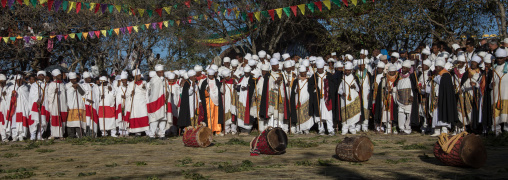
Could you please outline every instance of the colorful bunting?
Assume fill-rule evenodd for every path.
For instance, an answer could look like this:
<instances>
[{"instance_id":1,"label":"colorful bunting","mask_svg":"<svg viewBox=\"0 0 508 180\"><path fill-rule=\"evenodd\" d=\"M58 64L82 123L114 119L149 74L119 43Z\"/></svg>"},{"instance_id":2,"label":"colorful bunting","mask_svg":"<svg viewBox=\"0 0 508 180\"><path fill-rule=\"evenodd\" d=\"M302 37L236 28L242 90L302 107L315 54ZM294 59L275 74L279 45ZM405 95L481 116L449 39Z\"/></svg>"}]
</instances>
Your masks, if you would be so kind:
<instances>
[{"instance_id":1,"label":"colorful bunting","mask_svg":"<svg viewBox=\"0 0 508 180\"><path fill-rule=\"evenodd\" d=\"M275 9L278 15L279 19L283 18L282 17L282 8L277 8L279 9Z\"/></svg>"},{"instance_id":2,"label":"colorful bunting","mask_svg":"<svg viewBox=\"0 0 508 180\"><path fill-rule=\"evenodd\" d=\"M320 1L315 2L313 3L318 7L319 11L322 11L322 2Z\"/></svg>"},{"instance_id":3,"label":"colorful bunting","mask_svg":"<svg viewBox=\"0 0 508 180\"><path fill-rule=\"evenodd\" d=\"M297 6L290 6L291 9L295 17L297 16Z\"/></svg>"},{"instance_id":4,"label":"colorful bunting","mask_svg":"<svg viewBox=\"0 0 508 180\"><path fill-rule=\"evenodd\" d=\"M352 0L353 5L356 6L357 6L357 2L358 4L357 0Z\"/></svg>"},{"instance_id":5,"label":"colorful bunting","mask_svg":"<svg viewBox=\"0 0 508 180\"><path fill-rule=\"evenodd\" d=\"M274 10L272 9L273 10L268 10L268 12L273 22L274 18Z\"/></svg>"},{"instance_id":6,"label":"colorful bunting","mask_svg":"<svg viewBox=\"0 0 508 180\"><path fill-rule=\"evenodd\" d=\"M304 14L305 16L305 4L300 4L302 5L298 5L298 7L300 10L303 16Z\"/></svg>"},{"instance_id":7,"label":"colorful bunting","mask_svg":"<svg viewBox=\"0 0 508 180\"><path fill-rule=\"evenodd\" d=\"M291 12L290 7L284 7L283 9L285 13L288 17L292 17L290 15L290 10Z\"/></svg>"},{"instance_id":8,"label":"colorful bunting","mask_svg":"<svg viewBox=\"0 0 508 180\"><path fill-rule=\"evenodd\" d=\"M330 0L326 0L322 1L325 6L326 6L328 10L331 10L331 5Z\"/></svg>"},{"instance_id":9,"label":"colorful bunting","mask_svg":"<svg viewBox=\"0 0 508 180\"><path fill-rule=\"evenodd\" d=\"M258 11L259 12L255 12L254 14L257 20L260 21L260 12Z\"/></svg>"}]
</instances>

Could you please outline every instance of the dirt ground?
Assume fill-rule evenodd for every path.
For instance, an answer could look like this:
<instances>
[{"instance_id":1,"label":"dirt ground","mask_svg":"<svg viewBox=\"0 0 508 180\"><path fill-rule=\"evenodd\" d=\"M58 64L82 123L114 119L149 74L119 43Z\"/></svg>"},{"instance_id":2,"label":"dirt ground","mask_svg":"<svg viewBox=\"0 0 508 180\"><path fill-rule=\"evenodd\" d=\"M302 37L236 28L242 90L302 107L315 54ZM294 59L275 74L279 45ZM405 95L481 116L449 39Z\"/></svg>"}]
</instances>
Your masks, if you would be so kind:
<instances>
[{"instance_id":1,"label":"dirt ground","mask_svg":"<svg viewBox=\"0 0 508 180\"><path fill-rule=\"evenodd\" d=\"M181 136L164 140L152 140L145 137L80 139L47 141L34 143L29 141L0 144L0 178L5 179L19 178L40 179L73 179L77 178L88 179L504 179L508 177L508 135L494 139L484 139L488 154L486 165L481 169L462 168L445 166L434 157L432 150L437 138L415 134L403 136L368 133L367 136L374 142L374 154L368 161L360 163L352 163L338 160L335 155L335 147L346 136L289 135L289 147L284 155L269 155L251 156L248 144L255 135L215 137L212 146L205 148L184 147Z\"/></svg>"}]
</instances>

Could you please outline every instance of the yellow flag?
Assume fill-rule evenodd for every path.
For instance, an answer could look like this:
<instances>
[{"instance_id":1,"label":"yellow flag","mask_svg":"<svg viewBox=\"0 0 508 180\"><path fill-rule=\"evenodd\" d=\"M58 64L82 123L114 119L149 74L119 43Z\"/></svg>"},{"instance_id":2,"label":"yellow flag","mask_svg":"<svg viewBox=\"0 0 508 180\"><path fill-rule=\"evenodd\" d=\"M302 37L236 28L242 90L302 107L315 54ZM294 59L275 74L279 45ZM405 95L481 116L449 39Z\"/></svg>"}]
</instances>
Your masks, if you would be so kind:
<instances>
[{"instance_id":1,"label":"yellow flag","mask_svg":"<svg viewBox=\"0 0 508 180\"><path fill-rule=\"evenodd\" d=\"M260 20L260 12L258 11L259 12L254 12L255 17L259 22Z\"/></svg>"},{"instance_id":2,"label":"yellow flag","mask_svg":"<svg viewBox=\"0 0 508 180\"><path fill-rule=\"evenodd\" d=\"M306 4L300 4L302 5L298 5L298 7L300 10L303 16L304 14L305 16L305 8Z\"/></svg>"},{"instance_id":3,"label":"yellow flag","mask_svg":"<svg viewBox=\"0 0 508 180\"><path fill-rule=\"evenodd\" d=\"M30 5L30 0L24 0L24 4L28 6Z\"/></svg>"},{"instance_id":4,"label":"yellow flag","mask_svg":"<svg viewBox=\"0 0 508 180\"><path fill-rule=\"evenodd\" d=\"M41 0L39 1L41 5L45 3L47 3L48 0Z\"/></svg>"},{"instance_id":5,"label":"yellow flag","mask_svg":"<svg viewBox=\"0 0 508 180\"><path fill-rule=\"evenodd\" d=\"M282 8L277 8L279 9L275 9L279 18L280 20L282 16Z\"/></svg>"},{"instance_id":6,"label":"yellow flag","mask_svg":"<svg viewBox=\"0 0 508 180\"><path fill-rule=\"evenodd\" d=\"M119 33L119 28L115 28L114 31L118 36Z\"/></svg>"},{"instance_id":7,"label":"yellow flag","mask_svg":"<svg viewBox=\"0 0 508 180\"><path fill-rule=\"evenodd\" d=\"M195 15L197 16L193 16L193 18L194 20L198 20L199 16Z\"/></svg>"},{"instance_id":8,"label":"yellow flag","mask_svg":"<svg viewBox=\"0 0 508 180\"><path fill-rule=\"evenodd\" d=\"M70 4L69 3L68 13L76 6L76 2L71 1L69 2Z\"/></svg>"},{"instance_id":9,"label":"yellow flag","mask_svg":"<svg viewBox=\"0 0 508 180\"><path fill-rule=\"evenodd\" d=\"M50 39L51 38L57 37L54 35L50 35ZM18 36L17 39L21 39L22 38Z\"/></svg>"},{"instance_id":10,"label":"yellow flag","mask_svg":"<svg viewBox=\"0 0 508 180\"><path fill-rule=\"evenodd\" d=\"M118 10L116 11L121 12L121 5L114 5L114 7Z\"/></svg>"},{"instance_id":11,"label":"yellow flag","mask_svg":"<svg viewBox=\"0 0 508 180\"><path fill-rule=\"evenodd\" d=\"M164 26L167 27L168 27L168 21L163 21Z\"/></svg>"},{"instance_id":12,"label":"yellow flag","mask_svg":"<svg viewBox=\"0 0 508 180\"><path fill-rule=\"evenodd\" d=\"M168 16L171 12L171 10L172 6L166 6L168 7L164 7L164 10L167 12Z\"/></svg>"},{"instance_id":13,"label":"yellow flag","mask_svg":"<svg viewBox=\"0 0 508 180\"><path fill-rule=\"evenodd\" d=\"M145 9L138 9L138 10L140 17L143 17L143 15L145 11Z\"/></svg>"},{"instance_id":14,"label":"yellow flag","mask_svg":"<svg viewBox=\"0 0 508 180\"><path fill-rule=\"evenodd\" d=\"M325 6L326 6L328 10L331 10L331 5L330 0L326 0L322 1Z\"/></svg>"},{"instance_id":15,"label":"yellow flag","mask_svg":"<svg viewBox=\"0 0 508 180\"><path fill-rule=\"evenodd\" d=\"M150 25L151 24L145 24L146 29L148 30Z\"/></svg>"},{"instance_id":16,"label":"yellow flag","mask_svg":"<svg viewBox=\"0 0 508 180\"><path fill-rule=\"evenodd\" d=\"M238 19L240 12L241 11L235 10L235 19Z\"/></svg>"},{"instance_id":17,"label":"yellow flag","mask_svg":"<svg viewBox=\"0 0 508 180\"><path fill-rule=\"evenodd\" d=\"M352 0L352 2L356 7L357 3L357 0Z\"/></svg>"},{"instance_id":18,"label":"yellow flag","mask_svg":"<svg viewBox=\"0 0 508 180\"><path fill-rule=\"evenodd\" d=\"M4 42L7 43L8 43L8 41L9 37L3 37Z\"/></svg>"},{"instance_id":19,"label":"yellow flag","mask_svg":"<svg viewBox=\"0 0 508 180\"><path fill-rule=\"evenodd\" d=\"M215 9L213 9L216 13L218 10L219 4L215 3L214 2L213 7Z\"/></svg>"},{"instance_id":20,"label":"yellow flag","mask_svg":"<svg viewBox=\"0 0 508 180\"><path fill-rule=\"evenodd\" d=\"M22 39L24 38L18 35L16 38L17 39ZM55 37L55 35L50 35L51 38ZM51 37L52 36L54 37Z\"/></svg>"},{"instance_id":21,"label":"yellow flag","mask_svg":"<svg viewBox=\"0 0 508 180\"><path fill-rule=\"evenodd\" d=\"M94 10L96 3L90 3L90 8L89 9L90 11L94 11Z\"/></svg>"},{"instance_id":22,"label":"yellow flag","mask_svg":"<svg viewBox=\"0 0 508 180\"><path fill-rule=\"evenodd\" d=\"M107 37L107 31L105 30L100 30L102 35L105 37Z\"/></svg>"},{"instance_id":23,"label":"yellow flag","mask_svg":"<svg viewBox=\"0 0 508 180\"><path fill-rule=\"evenodd\" d=\"M178 27L180 23L180 20L177 20L176 23Z\"/></svg>"},{"instance_id":24,"label":"yellow flag","mask_svg":"<svg viewBox=\"0 0 508 180\"><path fill-rule=\"evenodd\" d=\"M36 39L40 41L41 40L44 38L41 36L36 36Z\"/></svg>"},{"instance_id":25,"label":"yellow flag","mask_svg":"<svg viewBox=\"0 0 508 180\"><path fill-rule=\"evenodd\" d=\"M73 39L75 38L75 33L71 33L70 35L69 33L69 37Z\"/></svg>"},{"instance_id":26,"label":"yellow flag","mask_svg":"<svg viewBox=\"0 0 508 180\"><path fill-rule=\"evenodd\" d=\"M87 32L83 32L83 34L82 34L85 39L87 39L87 37L89 33Z\"/></svg>"},{"instance_id":27,"label":"yellow flag","mask_svg":"<svg viewBox=\"0 0 508 180\"><path fill-rule=\"evenodd\" d=\"M138 26L133 26L134 31L137 32L138 32Z\"/></svg>"},{"instance_id":28,"label":"yellow flag","mask_svg":"<svg viewBox=\"0 0 508 180\"><path fill-rule=\"evenodd\" d=\"M208 16L206 15L204 15L205 20L209 19L208 18Z\"/></svg>"}]
</instances>

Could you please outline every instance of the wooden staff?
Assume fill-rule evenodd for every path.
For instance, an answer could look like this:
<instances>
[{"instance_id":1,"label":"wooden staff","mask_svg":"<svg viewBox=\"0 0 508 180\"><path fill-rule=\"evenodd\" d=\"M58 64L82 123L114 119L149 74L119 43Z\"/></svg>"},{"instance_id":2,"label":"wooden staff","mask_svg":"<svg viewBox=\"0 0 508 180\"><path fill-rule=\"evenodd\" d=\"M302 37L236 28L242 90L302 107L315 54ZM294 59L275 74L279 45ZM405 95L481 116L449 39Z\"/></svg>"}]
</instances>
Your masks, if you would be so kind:
<instances>
[{"instance_id":1,"label":"wooden staff","mask_svg":"<svg viewBox=\"0 0 508 180\"><path fill-rule=\"evenodd\" d=\"M43 103L45 98L45 94L46 82L43 83L45 83L44 88L42 91L42 99L40 100L41 104L41 105L38 105L38 109L39 113L38 112L39 121L39 131L37 131L36 132L36 138L38 134L41 133L41 137L43 133L39 132L40 131L42 131L41 119L42 115L41 116L42 110L42 105ZM42 89L40 85L36 82L39 88Z\"/></svg>"},{"instance_id":2,"label":"wooden staff","mask_svg":"<svg viewBox=\"0 0 508 180\"><path fill-rule=\"evenodd\" d=\"M19 76L15 75L15 85L14 83L13 89L14 93L11 93L11 99L9 107L8 116L9 121L10 119L10 127L12 128L13 121L12 118L14 116L13 112L15 112L17 100L13 102L12 99L13 95L15 97L17 97L17 92L15 91L17 83L17 77Z\"/></svg>"},{"instance_id":3,"label":"wooden staff","mask_svg":"<svg viewBox=\"0 0 508 180\"><path fill-rule=\"evenodd\" d=\"M320 119L321 126L323 126L323 125L320 107L320 100L319 95L321 92L320 90L318 95L318 92L316 92L317 102L318 106L318 110ZM317 90L319 86L318 87L318 83L316 77L318 75L317 70L316 71L313 67L312 69L313 69L315 85L315 89Z\"/></svg>"},{"instance_id":4,"label":"wooden staff","mask_svg":"<svg viewBox=\"0 0 508 180\"><path fill-rule=\"evenodd\" d=\"M133 101L135 92L136 84L136 78L138 70L139 62L136 65L135 73L134 76L133 85L133 89L131 95L131 102L130 106L131 105L129 113L130 111L131 113L131 114L129 114L128 120L130 120L130 116L132 113L132 111L134 102Z\"/></svg>"},{"instance_id":5,"label":"wooden staff","mask_svg":"<svg viewBox=\"0 0 508 180\"><path fill-rule=\"evenodd\" d=\"M259 122L260 124L259 109L260 109L258 100L257 85L257 80L253 81L255 82L255 101L257 112L256 112L257 114L258 130L260 133L260 126Z\"/></svg>"},{"instance_id":6,"label":"wooden staff","mask_svg":"<svg viewBox=\"0 0 508 180\"><path fill-rule=\"evenodd\" d=\"M106 130L105 125L106 127L105 120L105 97L104 82L102 82L101 85L102 89L102 93L100 94L102 94L101 99L102 97L103 112L102 110L103 114L103 127L104 135L106 134ZM100 110L100 105L99 108Z\"/></svg>"},{"instance_id":7,"label":"wooden staff","mask_svg":"<svg viewBox=\"0 0 508 180\"><path fill-rule=\"evenodd\" d=\"M80 110L79 105L79 98L77 90L75 91L76 97L76 101L78 112L79 119L80 123L79 121L80 129L80 139L82 136L82 126L81 122L82 124L82 119ZM40 115L39 116L40 118Z\"/></svg>"},{"instance_id":8,"label":"wooden staff","mask_svg":"<svg viewBox=\"0 0 508 180\"><path fill-rule=\"evenodd\" d=\"M56 84L57 86L57 92L56 97L57 95L57 100L58 114L59 112L58 116L59 122L60 127L59 134L62 133L62 129L63 127L61 113L60 105L59 92L60 94L59 85L60 83L57 82Z\"/></svg>"},{"instance_id":9,"label":"wooden staff","mask_svg":"<svg viewBox=\"0 0 508 180\"><path fill-rule=\"evenodd\" d=\"M207 114L209 115L209 118L208 117L204 117L208 119L209 119L209 125L210 125L212 132L213 135L214 131L214 127L212 118L213 118L212 114L211 105L211 94L209 90L208 92L209 95L208 100L208 110L209 110ZM208 79L208 87L210 87L210 82ZM205 93L205 97L206 99L206 95ZM206 103L205 101L205 105L206 107Z\"/></svg>"}]
</instances>

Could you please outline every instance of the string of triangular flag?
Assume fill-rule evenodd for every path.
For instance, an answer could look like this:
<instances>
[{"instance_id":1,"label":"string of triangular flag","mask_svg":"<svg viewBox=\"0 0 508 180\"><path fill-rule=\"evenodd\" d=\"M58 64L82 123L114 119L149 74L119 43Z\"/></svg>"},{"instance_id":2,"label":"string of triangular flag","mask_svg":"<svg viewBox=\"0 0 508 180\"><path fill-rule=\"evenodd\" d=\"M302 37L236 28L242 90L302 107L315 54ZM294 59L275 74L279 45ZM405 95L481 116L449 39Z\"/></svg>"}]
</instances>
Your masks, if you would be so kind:
<instances>
[{"instance_id":1,"label":"string of triangular flag","mask_svg":"<svg viewBox=\"0 0 508 180\"><path fill-rule=\"evenodd\" d=\"M143 17L146 11L149 17L153 16L154 12L161 18L164 12L169 15L172 9L178 8L178 4L175 5L156 8L138 8L123 4L120 5L116 4L108 4L87 2L77 1L53 0L16 0L19 5L24 5L35 8L39 5L43 7L47 7L48 11L57 11L61 10L68 13L72 11L78 13L82 10L89 10L95 13L101 12L103 14L107 12L112 13L116 10L121 13L127 13L131 15ZM1 4L2 8L8 7L12 9L15 4L15 0L1 0ZM190 7L190 0L189 0L184 3L187 7Z\"/></svg>"}]
</instances>

